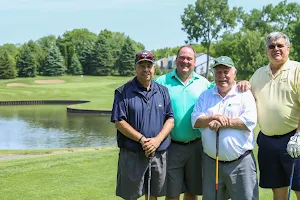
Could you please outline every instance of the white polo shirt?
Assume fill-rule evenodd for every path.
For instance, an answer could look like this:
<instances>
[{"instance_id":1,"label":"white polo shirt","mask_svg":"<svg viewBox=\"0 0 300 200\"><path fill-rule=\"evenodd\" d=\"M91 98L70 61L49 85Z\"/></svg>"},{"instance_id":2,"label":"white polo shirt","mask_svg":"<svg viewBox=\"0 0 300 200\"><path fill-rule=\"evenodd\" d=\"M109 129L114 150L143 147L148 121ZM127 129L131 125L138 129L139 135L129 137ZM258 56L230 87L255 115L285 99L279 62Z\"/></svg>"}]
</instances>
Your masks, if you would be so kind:
<instances>
[{"instance_id":1,"label":"white polo shirt","mask_svg":"<svg viewBox=\"0 0 300 200\"><path fill-rule=\"evenodd\" d=\"M219 131L219 160L224 161L231 161L238 158L248 150L252 150L255 146L254 128L255 128L257 120L257 114L255 100L250 90L241 94L237 89L235 84L229 93L224 98L219 94L216 86L213 88L202 93L195 105L192 115L192 126L194 127L196 120L201 116L208 116L216 114L221 114L225 115L231 119L238 118L246 125L249 130L243 130L228 128L221 128ZM216 159L216 132L208 128L204 128L202 132L202 140L204 152L212 158Z\"/></svg>"}]
</instances>

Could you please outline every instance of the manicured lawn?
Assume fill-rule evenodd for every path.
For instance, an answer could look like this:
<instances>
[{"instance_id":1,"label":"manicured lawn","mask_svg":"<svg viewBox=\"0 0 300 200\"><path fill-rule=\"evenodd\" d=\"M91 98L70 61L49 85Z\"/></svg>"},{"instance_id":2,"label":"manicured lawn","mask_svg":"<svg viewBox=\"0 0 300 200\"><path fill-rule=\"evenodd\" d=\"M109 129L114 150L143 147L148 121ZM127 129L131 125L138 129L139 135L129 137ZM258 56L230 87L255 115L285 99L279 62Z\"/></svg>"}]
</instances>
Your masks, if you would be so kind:
<instances>
[{"instance_id":1,"label":"manicured lawn","mask_svg":"<svg viewBox=\"0 0 300 200\"><path fill-rule=\"evenodd\" d=\"M118 149L114 147L97 150L75 151L70 153L52 154L39 157L32 157L9 160L0 160L0 198L6 200L38 200L42 199L53 200L74 200L91 199L116 200L120 199L115 196L115 190L117 163ZM270 190L265 190L260 188L260 200L269 200L273 198ZM21 153L14 151L0 151L3 154ZM291 199L296 199L293 192ZM165 198L159 198L159 200L163 200ZM39 153L45 153L43 150ZM27 151L23 151L22 155ZM55 150L46 152L49 153ZM34 153L32 151L28 153Z\"/></svg>"},{"instance_id":2,"label":"manicured lawn","mask_svg":"<svg viewBox=\"0 0 300 200\"><path fill-rule=\"evenodd\" d=\"M113 101L114 90L118 87L125 83L133 77L93 76L72 76L50 77L46 77L42 77L28 78L19 78L7 80L0 80L0 101L19 100L90 100L91 103L82 104L78 105L73 105L77 108L90 109L111 109ZM39 84L35 83L35 80L64 80L66 83L56 84ZM25 86L6 86L11 83L21 83L28 84Z\"/></svg>"}]
</instances>

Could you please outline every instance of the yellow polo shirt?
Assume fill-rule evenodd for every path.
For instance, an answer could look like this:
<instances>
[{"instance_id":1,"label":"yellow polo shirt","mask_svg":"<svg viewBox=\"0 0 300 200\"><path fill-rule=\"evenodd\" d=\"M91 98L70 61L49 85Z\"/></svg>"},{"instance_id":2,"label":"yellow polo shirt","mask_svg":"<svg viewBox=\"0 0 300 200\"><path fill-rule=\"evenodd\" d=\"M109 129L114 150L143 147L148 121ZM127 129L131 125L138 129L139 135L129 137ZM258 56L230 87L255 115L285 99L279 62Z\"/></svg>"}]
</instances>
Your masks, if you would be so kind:
<instances>
[{"instance_id":1,"label":"yellow polo shirt","mask_svg":"<svg viewBox=\"0 0 300 200\"><path fill-rule=\"evenodd\" d=\"M277 135L283 135L297 128L300 116L300 63L295 61L287 60L283 65L279 71L273 76L269 65L259 68L253 75L250 80L252 92L256 100L258 116L258 123L262 132L266 135L270 136Z\"/></svg>"}]
</instances>

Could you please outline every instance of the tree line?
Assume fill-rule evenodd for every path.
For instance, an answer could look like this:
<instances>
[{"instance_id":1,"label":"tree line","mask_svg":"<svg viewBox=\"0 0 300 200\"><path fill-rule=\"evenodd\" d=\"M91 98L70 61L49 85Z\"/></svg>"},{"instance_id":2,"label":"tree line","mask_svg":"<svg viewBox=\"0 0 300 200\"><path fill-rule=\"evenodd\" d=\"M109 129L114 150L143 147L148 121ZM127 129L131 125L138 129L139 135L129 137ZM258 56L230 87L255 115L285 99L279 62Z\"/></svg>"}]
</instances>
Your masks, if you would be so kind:
<instances>
[{"instance_id":1,"label":"tree line","mask_svg":"<svg viewBox=\"0 0 300 200\"><path fill-rule=\"evenodd\" d=\"M46 36L41 38L36 41L31 40L23 45L5 44L0 47L0 79L9 79L17 77L35 77L36 75L53 76L60 76L65 74L76 75L94 75L98 76L115 75L130 76L134 75L134 64L136 52L145 49L144 45L131 39L123 33L116 32L112 32L106 29L102 31L97 35L87 29L73 29L75 30L65 32L62 36Z\"/></svg>"},{"instance_id":2,"label":"tree line","mask_svg":"<svg viewBox=\"0 0 300 200\"><path fill-rule=\"evenodd\" d=\"M283 32L289 36L291 41L290 54L291 59L300 61L300 5L297 3L288 3L284 0L276 5L269 4L259 9L253 9L248 12L244 11L242 7L236 7L230 8L227 0L196 0L194 5L188 5L184 10L181 16L182 26L182 30L186 32L188 36L185 42L191 44L195 49L197 53L207 53L207 56L218 57L223 55L231 57L234 61L238 71L237 78L245 80L249 79L256 69L267 64L268 60L266 55L265 38L270 32L277 31ZM62 36L57 37L53 36L42 37L36 41L30 41L22 45L7 44L0 46L0 79L5 79L17 77L33 77L37 75L54 76L58 76L66 74L77 75L95 75L100 76L111 75L132 76L134 73L135 52L145 49L144 45L131 39L123 33L113 32L106 30L101 31L98 35L85 29L73 29L75 30L65 32ZM160 49L153 50L155 56L157 60L177 53L178 47L168 47ZM207 69L203 75L207 77L211 68L207 64Z\"/></svg>"}]
</instances>

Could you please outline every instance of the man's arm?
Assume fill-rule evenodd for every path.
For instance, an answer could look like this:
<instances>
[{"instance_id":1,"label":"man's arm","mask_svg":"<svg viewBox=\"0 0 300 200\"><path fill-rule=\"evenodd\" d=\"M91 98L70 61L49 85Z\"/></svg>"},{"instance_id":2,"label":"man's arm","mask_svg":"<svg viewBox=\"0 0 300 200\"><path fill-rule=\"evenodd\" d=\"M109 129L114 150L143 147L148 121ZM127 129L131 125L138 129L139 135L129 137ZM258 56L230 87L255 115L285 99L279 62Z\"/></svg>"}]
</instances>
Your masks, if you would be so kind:
<instances>
[{"instance_id":1,"label":"man's arm","mask_svg":"<svg viewBox=\"0 0 300 200\"><path fill-rule=\"evenodd\" d=\"M124 120L120 120L122 121L115 121L115 126L122 134L131 139L135 141L140 142L143 146L143 143L146 138L141 133L137 131L129 124Z\"/></svg>"},{"instance_id":2,"label":"man's arm","mask_svg":"<svg viewBox=\"0 0 300 200\"><path fill-rule=\"evenodd\" d=\"M161 130L156 137L152 138L146 138L143 142L143 148L146 152L145 153L147 157L153 153L154 153L156 149L160 146L161 142L168 136L174 126L174 119L172 118L168 118L164 124Z\"/></svg>"},{"instance_id":3,"label":"man's arm","mask_svg":"<svg viewBox=\"0 0 300 200\"><path fill-rule=\"evenodd\" d=\"M247 126L245 125L243 121L238 118L233 118L235 119L229 119L229 123L226 127L225 125L224 127L236 129L247 130L247 131L249 130Z\"/></svg>"}]
</instances>

